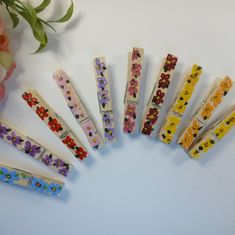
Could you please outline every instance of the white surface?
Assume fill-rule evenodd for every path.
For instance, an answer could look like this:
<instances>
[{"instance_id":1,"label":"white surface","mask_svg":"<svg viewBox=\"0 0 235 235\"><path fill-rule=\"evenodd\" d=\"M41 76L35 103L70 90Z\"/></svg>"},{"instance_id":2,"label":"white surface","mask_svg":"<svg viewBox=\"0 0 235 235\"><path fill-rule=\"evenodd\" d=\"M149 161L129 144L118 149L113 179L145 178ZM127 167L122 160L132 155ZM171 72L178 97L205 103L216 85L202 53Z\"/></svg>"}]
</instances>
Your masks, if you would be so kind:
<instances>
[{"instance_id":1,"label":"white surface","mask_svg":"<svg viewBox=\"0 0 235 235\"><path fill-rule=\"evenodd\" d=\"M7 102L1 109L0 117L8 120L38 140L52 148L74 164L78 173L74 174L66 181L66 190L58 200L25 190L1 184L0 189L1 198L0 235L26 234L45 235L55 234L60 235L110 235L140 235L172 235L193 234L210 235L235 235L235 161L234 157L235 145L235 134L234 130L208 154L198 161L190 160L180 148L174 145L167 146L155 140L139 135L132 137L121 134L117 145L97 153L91 150L80 128L70 113L60 92L50 75L61 66L69 73L101 128L94 78L91 63L93 56L105 55L110 65L118 116L119 128L122 124L123 98L126 83L127 53L134 46L145 47L145 58L144 94L140 105L146 104L161 60L168 51L179 56L178 79L181 79L187 67L196 62L204 67L204 73L196 94L186 116L187 120L208 91L208 86L215 77L227 74L235 79L234 53L235 27L234 1L192 0L171 1L167 0L147 0L143 1L131 0L120 1L110 0L80 0L73 21L66 28L65 33L58 37L50 35L48 48L45 53L33 56L29 55L36 47L29 30L21 26L11 34L17 67L15 75L7 84L9 95ZM30 87L36 88L59 114L67 121L89 149L92 155L83 163L73 158L69 152L25 104L20 97L23 91ZM0 161L56 177L54 173L0 140ZM235 90L233 90L216 114L214 118L234 102Z\"/></svg>"}]
</instances>

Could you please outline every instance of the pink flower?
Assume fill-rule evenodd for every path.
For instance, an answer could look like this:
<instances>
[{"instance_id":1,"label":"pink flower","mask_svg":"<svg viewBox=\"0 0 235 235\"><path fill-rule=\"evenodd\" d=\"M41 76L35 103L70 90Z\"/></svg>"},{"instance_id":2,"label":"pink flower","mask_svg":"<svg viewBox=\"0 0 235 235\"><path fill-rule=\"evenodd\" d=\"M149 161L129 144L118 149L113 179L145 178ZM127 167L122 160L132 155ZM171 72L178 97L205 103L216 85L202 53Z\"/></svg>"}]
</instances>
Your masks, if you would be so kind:
<instances>
[{"instance_id":1,"label":"pink flower","mask_svg":"<svg viewBox=\"0 0 235 235\"><path fill-rule=\"evenodd\" d=\"M5 88L2 82L0 85L0 102L3 98L4 99L6 92L5 93Z\"/></svg>"},{"instance_id":2,"label":"pink flower","mask_svg":"<svg viewBox=\"0 0 235 235\"><path fill-rule=\"evenodd\" d=\"M8 50L9 43L9 39L7 35L5 34L0 34L0 50L3 51L7 52Z\"/></svg>"},{"instance_id":3,"label":"pink flower","mask_svg":"<svg viewBox=\"0 0 235 235\"><path fill-rule=\"evenodd\" d=\"M127 108L125 112L125 116L132 117L134 119L136 119L136 106L134 105L129 104L128 103Z\"/></svg>"},{"instance_id":4,"label":"pink flower","mask_svg":"<svg viewBox=\"0 0 235 235\"><path fill-rule=\"evenodd\" d=\"M124 132L130 133L134 131L135 122L130 119L132 118L125 118L124 123L124 129L123 127Z\"/></svg>"},{"instance_id":5,"label":"pink flower","mask_svg":"<svg viewBox=\"0 0 235 235\"><path fill-rule=\"evenodd\" d=\"M138 85L138 81L134 79L131 79L130 84L130 86L128 90L130 95L134 97L135 99L136 96L137 91L138 93L138 87L137 89Z\"/></svg>"}]
</instances>

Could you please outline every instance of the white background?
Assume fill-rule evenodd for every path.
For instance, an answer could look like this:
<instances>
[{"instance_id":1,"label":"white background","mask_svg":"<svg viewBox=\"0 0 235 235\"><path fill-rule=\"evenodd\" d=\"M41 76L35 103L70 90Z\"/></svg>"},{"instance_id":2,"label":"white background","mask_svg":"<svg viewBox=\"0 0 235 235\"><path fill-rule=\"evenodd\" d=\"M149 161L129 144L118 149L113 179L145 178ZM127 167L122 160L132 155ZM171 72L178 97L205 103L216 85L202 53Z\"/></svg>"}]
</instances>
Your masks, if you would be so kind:
<instances>
[{"instance_id":1,"label":"white background","mask_svg":"<svg viewBox=\"0 0 235 235\"><path fill-rule=\"evenodd\" d=\"M211 151L198 161L190 160L184 151L174 144L168 146L142 135L128 136L121 133L123 110L123 97L126 83L127 55L133 46L143 47L145 51L144 75L140 106L143 110L149 96L162 58L169 52L179 56L179 63L175 79L176 83L171 89L171 94L175 93L175 85L180 82L187 68L196 62L205 69L184 120L188 120L202 100L216 76L229 75L235 79L235 55L234 51L235 33L235 4L233 0L199 0L195 1L189 0L174 1L166 0L147 0L143 1L133 0L80 0L76 6L73 20L65 26L57 26L58 34L50 34L47 50L42 54L30 55L37 46L33 39L29 27L22 23L14 32L8 27L17 66L14 76L6 83L9 93L7 101L1 107L0 117L5 119L67 159L75 165L76 171L65 182L65 189L59 200L23 189L3 184L0 187L0 235L26 234L45 235L55 234L60 235L120 235L154 235L158 234L165 235L199 234L204 235L235 235L235 161L234 157L235 145L235 134L234 130ZM99 113L95 82L91 65L92 57L105 55L110 67L110 75L113 81L115 105L119 131L119 142L114 146L108 146L100 152L92 151L84 135L68 109L66 103L51 76L56 69L63 67L68 73L101 129L102 125ZM66 120L90 151L91 156L83 162L77 161L71 154L27 106L20 97L25 88L36 88L46 99L51 106ZM62 179L52 171L0 140L0 161ZM234 88L214 116L214 120L235 102L235 92ZM51 7L45 17L53 16L63 12L59 0ZM168 99L168 106L173 96Z\"/></svg>"}]
</instances>

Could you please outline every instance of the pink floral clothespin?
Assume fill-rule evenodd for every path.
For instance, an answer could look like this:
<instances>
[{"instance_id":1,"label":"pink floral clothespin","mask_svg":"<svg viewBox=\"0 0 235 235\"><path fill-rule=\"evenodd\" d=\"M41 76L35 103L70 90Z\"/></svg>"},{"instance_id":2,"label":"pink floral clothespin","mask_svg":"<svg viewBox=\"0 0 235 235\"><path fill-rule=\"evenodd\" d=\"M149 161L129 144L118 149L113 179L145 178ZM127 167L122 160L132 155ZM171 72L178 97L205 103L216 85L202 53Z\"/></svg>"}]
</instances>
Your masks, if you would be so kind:
<instances>
[{"instance_id":1,"label":"pink floral clothespin","mask_svg":"<svg viewBox=\"0 0 235 235\"><path fill-rule=\"evenodd\" d=\"M0 17L0 102L5 98L6 92L4 85L4 81L8 79L12 74L16 66L15 61L14 63L13 57L9 48L9 40L8 36L4 33L4 23L2 19Z\"/></svg>"}]
</instances>

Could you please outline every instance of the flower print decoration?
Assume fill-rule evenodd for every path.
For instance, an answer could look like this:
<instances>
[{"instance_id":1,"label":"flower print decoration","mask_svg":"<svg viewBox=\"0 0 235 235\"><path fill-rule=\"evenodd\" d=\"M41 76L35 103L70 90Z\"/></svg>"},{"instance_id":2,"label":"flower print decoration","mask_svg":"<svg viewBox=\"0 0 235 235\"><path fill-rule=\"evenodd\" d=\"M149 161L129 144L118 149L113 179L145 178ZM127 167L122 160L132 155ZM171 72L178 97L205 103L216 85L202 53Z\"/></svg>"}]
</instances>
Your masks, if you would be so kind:
<instances>
[{"instance_id":1,"label":"flower print decoration","mask_svg":"<svg viewBox=\"0 0 235 235\"><path fill-rule=\"evenodd\" d=\"M35 155L41 152L41 147L33 144L29 141L26 141L25 144L24 149L25 153L32 157L35 157Z\"/></svg>"},{"instance_id":2,"label":"flower print decoration","mask_svg":"<svg viewBox=\"0 0 235 235\"><path fill-rule=\"evenodd\" d=\"M67 145L70 149L74 149L74 148L76 145L75 140L69 136L65 136L67 137L63 140L63 143Z\"/></svg>"},{"instance_id":3,"label":"flower print decoration","mask_svg":"<svg viewBox=\"0 0 235 235\"><path fill-rule=\"evenodd\" d=\"M52 154L48 154L50 155L46 155L42 158L42 162L47 166L52 165L53 159L52 158Z\"/></svg>"},{"instance_id":4,"label":"flower print decoration","mask_svg":"<svg viewBox=\"0 0 235 235\"><path fill-rule=\"evenodd\" d=\"M102 90L98 91L98 93L99 101L103 108L104 108L107 103L108 105L108 103L110 100L109 95L109 91L107 90Z\"/></svg>"},{"instance_id":5,"label":"flower print decoration","mask_svg":"<svg viewBox=\"0 0 235 235\"><path fill-rule=\"evenodd\" d=\"M32 107L36 105L37 103L38 105L38 100L34 97L33 96L31 93L24 92L23 96L22 94L23 99L27 102L30 107Z\"/></svg>"},{"instance_id":6,"label":"flower print decoration","mask_svg":"<svg viewBox=\"0 0 235 235\"><path fill-rule=\"evenodd\" d=\"M163 68L165 72L168 72L175 69L176 64L178 59L176 59L178 58L170 54L168 54L166 60L166 61Z\"/></svg>"},{"instance_id":7,"label":"flower print decoration","mask_svg":"<svg viewBox=\"0 0 235 235\"><path fill-rule=\"evenodd\" d=\"M48 124L50 128L53 132L58 132L62 130L63 130L63 129L60 123L57 122L59 121L55 118L53 118L49 117L49 121Z\"/></svg>"},{"instance_id":8,"label":"flower print decoration","mask_svg":"<svg viewBox=\"0 0 235 235\"><path fill-rule=\"evenodd\" d=\"M11 171L6 168L2 167L0 167L0 181L11 184L16 184L14 183L20 179L19 177L19 174L15 171L13 171L15 170Z\"/></svg>"},{"instance_id":9,"label":"flower print decoration","mask_svg":"<svg viewBox=\"0 0 235 235\"><path fill-rule=\"evenodd\" d=\"M132 77L135 77L136 78L140 76L141 75L141 71L142 67L141 64L135 63L133 63L131 69Z\"/></svg>"},{"instance_id":10,"label":"flower print decoration","mask_svg":"<svg viewBox=\"0 0 235 235\"><path fill-rule=\"evenodd\" d=\"M17 145L21 145L23 141L19 135L18 137L14 131L12 131L10 135L7 136L7 140L11 142L13 146L17 147Z\"/></svg>"},{"instance_id":11,"label":"flower print decoration","mask_svg":"<svg viewBox=\"0 0 235 235\"><path fill-rule=\"evenodd\" d=\"M48 184L47 187L47 193L53 196L56 196L61 193L62 187L60 184L54 183L50 183L52 184Z\"/></svg>"},{"instance_id":12,"label":"flower print decoration","mask_svg":"<svg viewBox=\"0 0 235 235\"><path fill-rule=\"evenodd\" d=\"M154 97L153 95L152 102L153 103L156 105L158 105L163 104L164 100L163 97L164 99L165 93L163 92L159 89L156 91L156 95Z\"/></svg>"},{"instance_id":13,"label":"flower print decoration","mask_svg":"<svg viewBox=\"0 0 235 235\"><path fill-rule=\"evenodd\" d=\"M0 138L5 138L3 137L7 135L9 131L10 131L12 130L6 127L0 123Z\"/></svg>"},{"instance_id":14,"label":"flower print decoration","mask_svg":"<svg viewBox=\"0 0 235 235\"><path fill-rule=\"evenodd\" d=\"M164 89L169 87L170 81L170 74L166 74L162 73L160 77L161 77L158 83L158 88L163 88Z\"/></svg>"},{"instance_id":15,"label":"flower print decoration","mask_svg":"<svg viewBox=\"0 0 235 235\"><path fill-rule=\"evenodd\" d=\"M105 124L106 127L111 127L114 120L113 119L110 115L111 114L105 113L104 112L102 119Z\"/></svg>"},{"instance_id":16,"label":"flower print decoration","mask_svg":"<svg viewBox=\"0 0 235 235\"><path fill-rule=\"evenodd\" d=\"M48 109L46 109L43 107L37 107L37 108L36 112L41 119L43 120L45 120L43 119L48 117Z\"/></svg>"},{"instance_id":17,"label":"flower print decoration","mask_svg":"<svg viewBox=\"0 0 235 235\"><path fill-rule=\"evenodd\" d=\"M125 117L124 122L124 129L123 127L124 132L130 133L134 131L135 123L136 122L132 120L134 119L128 118Z\"/></svg>"},{"instance_id":18,"label":"flower print decoration","mask_svg":"<svg viewBox=\"0 0 235 235\"><path fill-rule=\"evenodd\" d=\"M157 108L150 108L146 117L146 120L145 121L142 129L141 132L142 133L146 135L151 135L152 131L154 130L154 126L153 125L157 122L158 118L158 116L159 112Z\"/></svg>"},{"instance_id":19,"label":"flower print decoration","mask_svg":"<svg viewBox=\"0 0 235 235\"><path fill-rule=\"evenodd\" d=\"M33 178L29 184L29 186L31 189L44 193L42 192L46 192L48 187L48 184L41 179L34 177Z\"/></svg>"},{"instance_id":20,"label":"flower print decoration","mask_svg":"<svg viewBox=\"0 0 235 235\"><path fill-rule=\"evenodd\" d=\"M80 159L81 160L82 160L87 157L87 152L81 147L76 147L76 157Z\"/></svg>"},{"instance_id":21,"label":"flower print decoration","mask_svg":"<svg viewBox=\"0 0 235 235\"><path fill-rule=\"evenodd\" d=\"M130 84L128 90L129 94L135 98L136 98L136 95L138 91L138 81L134 79L131 79Z\"/></svg>"}]
</instances>

